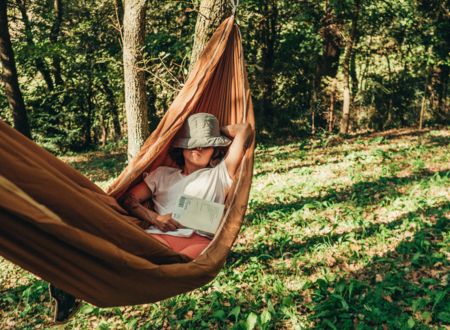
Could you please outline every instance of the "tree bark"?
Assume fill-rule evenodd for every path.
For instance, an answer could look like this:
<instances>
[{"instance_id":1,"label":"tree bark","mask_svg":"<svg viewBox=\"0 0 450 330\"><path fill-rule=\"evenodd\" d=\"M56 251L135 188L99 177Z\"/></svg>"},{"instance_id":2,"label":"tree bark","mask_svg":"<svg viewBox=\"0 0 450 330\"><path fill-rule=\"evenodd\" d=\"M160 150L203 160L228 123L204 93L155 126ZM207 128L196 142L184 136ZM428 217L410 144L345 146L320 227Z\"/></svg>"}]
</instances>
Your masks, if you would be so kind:
<instances>
[{"instance_id":1,"label":"tree bark","mask_svg":"<svg viewBox=\"0 0 450 330\"><path fill-rule=\"evenodd\" d=\"M330 98L329 110L328 125L328 131L331 132L333 131L334 123L334 111L336 95L336 87L337 81L336 83L336 78L333 78L331 85Z\"/></svg>"},{"instance_id":2,"label":"tree bark","mask_svg":"<svg viewBox=\"0 0 450 330\"><path fill-rule=\"evenodd\" d=\"M270 120L276 120L273 111L274 72L275 54L275 44L277 37L277 29L278 9L276 0L267 0L263 5L262 38L262 76L261 82L262 96L261 94L263 117L266 123Z\"/></svg>"},{"instance_id":3,"label":"tree bark","mask_svg":"<svg viewBox=\"0 0 450 330\"><path fill-rule=\"evenodd\" d=\"M228 17L232 14L232 10L230 0L202 0L199 9L195 29L194 42L190 60L189 72L191 71L212 34L224 19Z\"/></svg>"},{"instance_id":4,"label":"tree bark","mask_svg":"<svg viewBox=\"0 0 450 330\"><path fill-rule=\"evenodd\" d=\"M3 68L2 73L2 79L4 84L5 92L8 102L10 105L13 115L14 127L20 132L31 139L31 133L22 93L21 93L18 81L17 71L8 27L7 10L7 1L0 1L0 60Z\"/></svg>"},{"instance_id":5,"label":"tree bark","mask_svg":"<svg viewBox=\"0 0 450 330\"><path fill-rule=\"evenodd\" d=\"M448 83L449 79L450 68L447 64L443 64L438 67L439 80L437 88L438 100L438 112L443 115L444 118L448 118L449 112L449 108L447 104Z\"/></svg>"},{"instance_id":6,"label":"tree bark","mask_svg":"<svg viewBox=\"0 0 450 330\"><path fill-rule=\"evenodd\" d=\"M358 88L359 84L357 75L356 70L356 56L355 51L352 51L352 54L350 62L350 69L351 87L351 103L353 106L355 98L358 92Z\"/></svg>"},{"instance_id":7,"label":"tree bark","mask_svg":"<svg viewBox=\"0 0 450 330\"><path fill-rule=\"evenodd\" d=\"M121 37L122 39L123 31L123 20L124 12L122 0L114 0L115 15L116 17L117 22L116 23Z\"/></svg>"},{"instance_id":8,"label":"tree bark","mask_svg":"<svg viewBox=\"0 0 450 330\"><path fill-rule=\"evenodd\" d=\"M326 12L320 22L321 26L320 31L320 35L323 40L323 53L317 60L314 77L312 91L312 96L310 102L310 107L313 118L319 109L319 101L323 95L322 88L322 81L323 77L328 76L334 79L336 76L338 71L339 59L341 52L341 44L342 40L341 33L338 27L340 23L333 11L331 6L327 5ZM312 123L312 133L315 134L315 124ZM335 101L330 99L330 104Z\"/></svg>"},{"instance_id":9,"label":"tree bark","mask_svg":"<svg viewBox=\"0 0 450 330\"><path fill-rule=\"evenodd\" d=\"M131 160L138 152L148 136L148 120L147 103L145 79L145 73L142 67L145 30L146 0L125 0L124 5L124 11L123 26L124 30L123 51L124 78L125 90L125 103L128 131L128 159Z\"/></svg>"},{"instance_id":10,"label":"tree bark","mask_svg":"<svg viewBox=\"0 0 450 330\"><path fill-rule=\"evenodd\" d=\"M50 35L50 40L53 44L57 43L60 32L63 14L63 9L61 0L54 0L54 16L55 16ZM60 86L63 85L63 81L61 73L61 57L55 54L52 60L52 66L55 83Z\"/></svg>"},{"instance_id":11,"label":"tree bark","mask_svg":"<svg viewBox=\"0 0 450 330\"><path fill-rule=\"evenodd\" d=\"M354 45L356 41L358 17L360 8L360 0L355 0L354 12L353 14L350 34L345 48L344 55L343 66L342 64L344 81L343 100L343 112L340 129L340 133L347 134L349 129L351 100L350 95L350 61L352 56Z\"/></svg>"},{"instance_id":12,"label":"tree bark","mask_svg":"<svg viewBox=\"0 0 450 330\"><path fill-rule=\"evenodd\" d=\"M419 117L419 130L422 130L423 128L423 124L426 110L427 104L427 96L429 88L430 78L431 73L429 68L427 71L426 69L426 76L424 89L421 103L421 107Z\"/></svg>"},{"instance_id":13,"label":"tree bark","mask_svg":"<svg viewBox=\"0 0 450 330\"><path fill-rule=\"evenodd\" d=\"M121 138L121 130L119 116L119 110L113 91L110 86L108 79L105 75L100 74L102 87L108 101L109 105L109 109L111 113L112 117L113 124L114 130L114 140L117 140ZM108 70L107 65L100 65L100 71L106 72Z\"/></svg>"},{"instance_id":14,"label":"tree bark","mask_svg":"<svg viewBox=\"0 0 450 330\"><path fill-rule=\"evenodd\" d=\"M17 0L16 2L21 14L25 30L25 35L27 43L30 47L34 48L35 44L32 35L32 31L31 26L27 12L26 4L25 4L24 0ZM49 71L46 64L42 58L36 57L34 61L36 68L42 76L46 84L49 91L51 91L55 88Z\"/></svg>"}]
</instances>

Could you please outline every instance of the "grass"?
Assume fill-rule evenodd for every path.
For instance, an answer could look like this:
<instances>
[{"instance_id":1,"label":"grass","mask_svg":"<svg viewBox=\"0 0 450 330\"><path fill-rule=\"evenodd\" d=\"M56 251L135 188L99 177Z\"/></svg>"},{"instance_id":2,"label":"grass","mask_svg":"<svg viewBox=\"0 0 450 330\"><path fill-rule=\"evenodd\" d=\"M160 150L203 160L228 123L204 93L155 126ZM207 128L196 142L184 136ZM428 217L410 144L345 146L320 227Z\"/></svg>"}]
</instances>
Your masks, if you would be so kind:
<instances>
[{"instance_id":1,"label":"grass","mask_svg":"<svg viewBox=\"0 0 450 330\"><path fill-rule=\"evenodd\" d=\"M396 131L373 135L364 135L346 139L331 137L306 141L297 141L278 146L257 146L255 172L246 220L236 243L223 269L212 283L194 291L155 304L101 309L86 303L80 313L64 328L73 329L254 329L446 329L450 328L450 221L450 130ZM51 327L50 303L46 283L5 260L0 258L0 329L42 329ZM62 158L105 189L126 163L123 149L112 152L92 152Z\"/></svg>"}]
</instances>

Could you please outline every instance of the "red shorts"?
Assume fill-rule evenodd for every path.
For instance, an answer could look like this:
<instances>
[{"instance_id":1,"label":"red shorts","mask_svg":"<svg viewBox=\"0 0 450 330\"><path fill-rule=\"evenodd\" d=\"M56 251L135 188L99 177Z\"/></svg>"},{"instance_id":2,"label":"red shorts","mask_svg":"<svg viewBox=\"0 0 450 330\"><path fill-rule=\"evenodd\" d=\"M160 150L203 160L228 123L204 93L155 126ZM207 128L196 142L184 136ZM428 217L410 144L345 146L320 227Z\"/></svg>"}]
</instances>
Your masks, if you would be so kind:
<instances>
[{"instance_id":1,"label":"red shorts","mask_svg":"<svg viewBox=\"0 0 450 330\"><path fill-rule=\"evenodd\" d=\"M195 233L190 237L180 237L162 234L149 234L153 237L173 250L177 252L188 256L193 259L194 259L208 246L211 241L212 240L208 238Z\"/></svg>"}]
</instances>

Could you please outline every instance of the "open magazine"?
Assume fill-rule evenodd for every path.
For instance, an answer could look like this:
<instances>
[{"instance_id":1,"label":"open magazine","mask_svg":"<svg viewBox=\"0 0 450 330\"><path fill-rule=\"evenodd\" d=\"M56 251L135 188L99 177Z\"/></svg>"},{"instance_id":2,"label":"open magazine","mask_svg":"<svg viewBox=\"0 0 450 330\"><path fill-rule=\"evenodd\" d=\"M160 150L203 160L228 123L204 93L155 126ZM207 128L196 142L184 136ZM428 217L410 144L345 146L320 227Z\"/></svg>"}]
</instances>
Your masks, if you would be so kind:
<instances>
[{"instance_id":1,"label":"open magazine","mask_svg":"<svg viewBox=\"0 0 450 330\"><path fill-rule=\"evenodd\" d=\"M172 215L172 217L182 225L186 227L211 234L215 234L219 226L224 210L224 205L184 194L181 194L177 201L177 205Z\"/></svg>"},{"instance_id":2,"label":"open magazine","mask_svg":"<svg viewBox=\"0 0 450 330\"><path fill-rule=\"evenodd\" d=\"M145 232L157 234L165 234L182 237L190 237L195 230L206 234L207 236L214 235L220 224L224 210L224 205L184 194L181 194L177 200L176 207L171 217L187 228L178 229L174 231L161 232L158 228L148 228Z\"/></svg>"}]
</instances>

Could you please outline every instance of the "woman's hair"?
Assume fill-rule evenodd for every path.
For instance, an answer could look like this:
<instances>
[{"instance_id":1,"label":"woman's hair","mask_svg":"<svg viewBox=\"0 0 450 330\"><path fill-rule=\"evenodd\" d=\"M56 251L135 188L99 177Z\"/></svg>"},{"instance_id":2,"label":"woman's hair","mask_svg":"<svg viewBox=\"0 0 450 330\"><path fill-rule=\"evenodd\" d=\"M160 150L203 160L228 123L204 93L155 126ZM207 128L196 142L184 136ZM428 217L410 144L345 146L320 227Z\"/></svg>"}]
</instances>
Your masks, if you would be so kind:
<instances>
[{"instance_id":1,"label":"woman's hair","mask_svg":"<svg viewBox=\"0 0 450 330\"><path fill-rule=\"evenodd\" d=\"M181 169L184 165L185 161L184 163L183 149L181 148L172 148L168 151L170 156ZM225 155L225 149L220 147L214 147L214 151L209 164L210 167L214 167L219 164Z\"/></svg>"}]
</instances>

